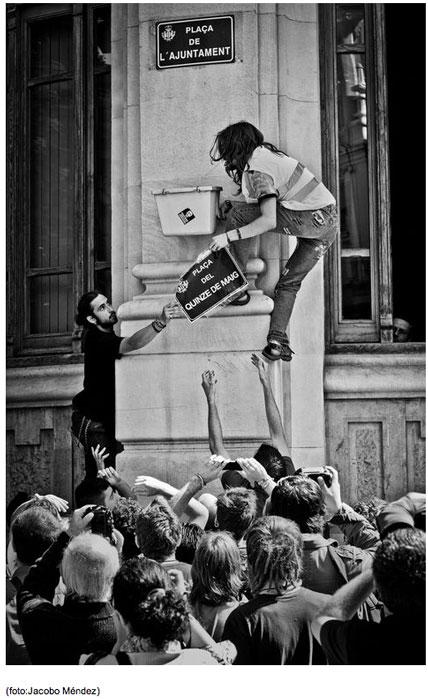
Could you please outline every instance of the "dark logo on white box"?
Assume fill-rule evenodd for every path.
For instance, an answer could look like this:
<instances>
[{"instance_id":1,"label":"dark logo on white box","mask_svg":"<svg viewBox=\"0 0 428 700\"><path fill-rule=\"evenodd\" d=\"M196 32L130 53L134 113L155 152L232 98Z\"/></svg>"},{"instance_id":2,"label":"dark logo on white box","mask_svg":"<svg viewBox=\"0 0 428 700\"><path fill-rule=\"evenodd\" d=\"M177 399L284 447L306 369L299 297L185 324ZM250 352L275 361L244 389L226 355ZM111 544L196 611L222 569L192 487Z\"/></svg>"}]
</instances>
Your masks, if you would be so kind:
<instances>
[{"instance_id":1,"label":"dark logo on white box","mask_svg":"<svg viewBox=\"0 0 428 700\"><path fill-rule=\"evenodd\" d=\"M178 213L178 215L184 225L195 219L195 216L191 209L187 208L182 211Z\"/></svg>"}]
</instances>

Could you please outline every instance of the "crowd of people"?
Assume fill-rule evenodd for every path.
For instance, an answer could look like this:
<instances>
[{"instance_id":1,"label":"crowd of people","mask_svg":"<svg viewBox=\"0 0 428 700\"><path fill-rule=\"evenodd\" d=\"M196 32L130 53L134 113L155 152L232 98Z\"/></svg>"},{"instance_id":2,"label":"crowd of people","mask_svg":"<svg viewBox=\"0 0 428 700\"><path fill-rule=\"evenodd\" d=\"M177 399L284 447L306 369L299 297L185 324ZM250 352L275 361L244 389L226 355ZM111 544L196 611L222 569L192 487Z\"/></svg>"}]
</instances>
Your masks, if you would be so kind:
<instances>
[{"instance_id":1,"label":"crowd of people","mask_svg":"<svg viewBox=\"0 0 428 700\"><path fill-rule=\"evenodd\" d=\"M207 400L210 459L180 489L149 475L139 475L131 487L110 464L106 446L91 446L93 467L74 491L74 510L58 495L18 494L8 506L7 593L7 664L159 665L168 664L298 665L323 664L425 664L425 495L409 493L391 504L375 498L351 507L342 501L338 470L328 466L316 473L302 471L294 466L270 382L268 364L256 354L251 359L260 381L271 441L260 446L254 455L232 459L225 446L216 395L217 379L212 369L202 374L202 388Z\"/></svg>"}]
</instances>

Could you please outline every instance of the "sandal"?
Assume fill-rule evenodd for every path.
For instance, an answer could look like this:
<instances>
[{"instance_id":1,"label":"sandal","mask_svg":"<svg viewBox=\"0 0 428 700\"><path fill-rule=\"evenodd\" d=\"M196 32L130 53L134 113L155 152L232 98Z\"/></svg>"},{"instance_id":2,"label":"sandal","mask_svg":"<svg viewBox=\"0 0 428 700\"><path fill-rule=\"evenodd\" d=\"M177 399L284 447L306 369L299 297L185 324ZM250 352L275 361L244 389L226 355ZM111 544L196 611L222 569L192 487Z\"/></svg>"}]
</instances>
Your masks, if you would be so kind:
<instances>
[{"instance_id":1,"label":"sandal","mask_svg":"<svg viewBox=\"0 0 428 700\"><path fill-rule=\"evenodd\" d=\"M245 291L245 292L236 298L231 300L228 305L242 306L247 305L250 301L251 298L249 292Z\"/></svg>"}]
</instances>

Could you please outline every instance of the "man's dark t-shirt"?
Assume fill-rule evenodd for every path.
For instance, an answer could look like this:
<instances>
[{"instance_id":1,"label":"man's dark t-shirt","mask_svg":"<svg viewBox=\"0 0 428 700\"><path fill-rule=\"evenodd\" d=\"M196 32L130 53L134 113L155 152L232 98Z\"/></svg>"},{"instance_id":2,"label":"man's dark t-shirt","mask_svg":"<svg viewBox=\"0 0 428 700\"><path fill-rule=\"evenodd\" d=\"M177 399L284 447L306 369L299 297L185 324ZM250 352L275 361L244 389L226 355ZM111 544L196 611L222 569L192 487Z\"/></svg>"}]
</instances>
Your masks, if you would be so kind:
<instances>
[{"instance_id":1,"label":"man's dark t-shirt","mask_svg":"<svg viewBox=\"0 0 428 700\"><path fill-rule=\"evenodd\" d=\"M230 640L237 648L237 657L234 663L238 665L308 665L310 655L310 638L309 625L311 617L326 601L326 596L301 587L280 595L260 594L247 603L236 608L227 619L223 633L223 640ZM314 641L312 664L325 664L325 658L318 644Z\"/></svg>"},{"instance_id":2,"label":"man's dark t-shirt","mask_svg":"<svg viewBox=\"0 0 428 700\"><path fill-rule=\"evenodd\" d=\"M353 619L346 622L335 620L327 621L322 625L320 635L321 643L329 664L334 665L402 665L425 664L425 615L422 613L416 617L394 615L388 616L379 623Z\"/></svg>"},{"instance_id":3,"label":"man's dark t-shirt","mask_svg":"<svg viewBox=\"0 0 428 700\"><path fill-rule=\"evenodd\" d=\"M73 407L92 420L100 422L104 425L106 431L113 435L115 430L115 360L120 358L119 350L120 344L123 338L118 336L113 332L104 332L95 327L87 329L82 339L82 350L85 356L84 365L84 389L74 398Z\"/></svg>"}]
</instances>

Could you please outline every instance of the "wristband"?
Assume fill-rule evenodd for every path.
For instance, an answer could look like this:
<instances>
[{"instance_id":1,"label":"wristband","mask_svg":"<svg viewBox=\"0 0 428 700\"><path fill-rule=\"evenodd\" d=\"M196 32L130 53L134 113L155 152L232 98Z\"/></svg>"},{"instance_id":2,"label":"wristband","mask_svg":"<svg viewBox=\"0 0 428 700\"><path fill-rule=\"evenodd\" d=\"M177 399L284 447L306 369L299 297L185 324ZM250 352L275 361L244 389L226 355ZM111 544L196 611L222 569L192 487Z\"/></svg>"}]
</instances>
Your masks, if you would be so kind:
<instances>
[{"instance_id":1,"label":"wristband","mask_svg":"<svg viewBox=\"0 0 428 700\"><path fill-rule=\"evenodd\" d=\"M227 239L229 245L231 242L231 238L230 240L229 233L227 232L225 232L226 239Z\"/></svg>"},{"instance_id":2,"label":"wristband","mask_svg":"<svg viewBox=\"0 0 428 700\"><path fill-rule=\"evenodd\" d=\"M156 333L158 333L162 331L166 326L165 322L164 324L160 319L155 319L151 324Z\"/></svg>"},{"instance_id":3,"label":"wristband","mask_svg":"<svg viewBox=\"0 0 428 700\"><path fill-rule=\"evenodd\" d=\"M238 236L238 240L241 240L242 239L242 235L240 229L238 228L236 228L236 231Z\"/></svg>"},{"instance_id":4,"label":"wristband","mask_svg":"<svg viewBox=\"0 0 428 700\"><path fill-rule=\"evenodd\" d=\"M196 473L195 476L200 479L201 483L201 488L203 488L206 484L206 483L202 475L198 473Z\"/></svg>"}]
</instances>

